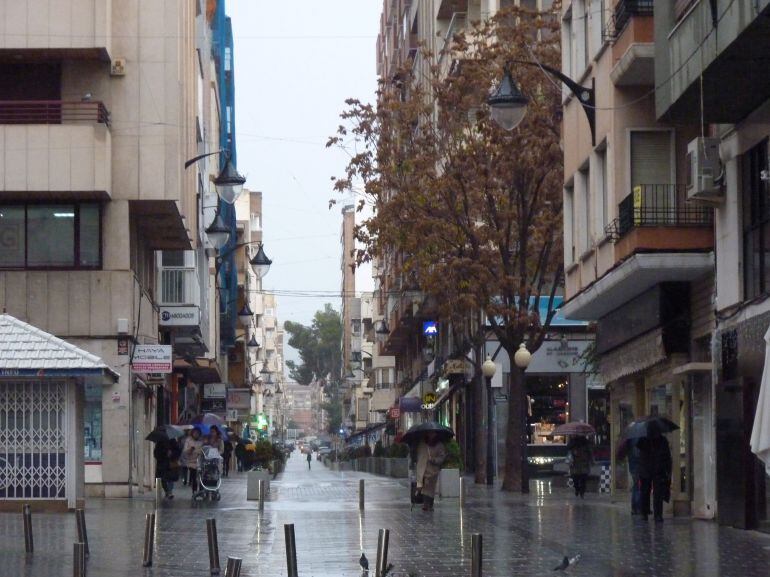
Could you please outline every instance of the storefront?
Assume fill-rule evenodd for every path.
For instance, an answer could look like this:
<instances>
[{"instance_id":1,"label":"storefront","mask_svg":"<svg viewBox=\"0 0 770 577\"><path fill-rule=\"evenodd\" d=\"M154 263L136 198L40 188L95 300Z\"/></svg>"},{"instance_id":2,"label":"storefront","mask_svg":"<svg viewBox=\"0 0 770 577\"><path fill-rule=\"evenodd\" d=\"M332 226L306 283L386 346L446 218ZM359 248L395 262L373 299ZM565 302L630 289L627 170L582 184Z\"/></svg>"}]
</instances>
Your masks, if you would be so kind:
<instances>
[{"instance_id":1,"label":"storefront","mask_svg":"<svg viewBox=\"0 0 770 577\"><path fill-rule=\"evenodd\" d=\"M83 506L85 495L85 461L89 458L101 458L101 411L94 410L97 393L101 404L101 387L116 382L119 377L100 358L4 313L0 318L0 468L3 472L0 485L0 509L18 510L20 502L27 502L46 509L63 510Z\"/></svg>"}]
</instances>

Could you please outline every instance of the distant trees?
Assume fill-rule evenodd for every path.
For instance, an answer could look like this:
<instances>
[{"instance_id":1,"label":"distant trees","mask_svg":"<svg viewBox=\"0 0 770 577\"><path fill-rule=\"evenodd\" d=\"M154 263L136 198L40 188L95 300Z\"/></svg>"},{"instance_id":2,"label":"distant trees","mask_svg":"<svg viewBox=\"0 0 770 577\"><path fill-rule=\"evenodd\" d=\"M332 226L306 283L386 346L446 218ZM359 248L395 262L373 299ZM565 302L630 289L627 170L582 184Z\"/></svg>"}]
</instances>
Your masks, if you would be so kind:
<instances>
[{"instance_id":1,"label":"distant trees","mask_svg":"<svg viewBox=\"0 0 770 577\"><path fill-rule=\"evenodd\" d=\"M301 362L298 364L290 360L285 362L290 371L290 377L298 383L304 385L309 385L313 380L330 378L337 379L341 372L341 363L342 321L339 312L333 309L332 305L327 303L322 310L317 311L310 326L288 321L284 323L284 329L289 335L288 344L298 351Z\"/></svg>"}]
</instances>

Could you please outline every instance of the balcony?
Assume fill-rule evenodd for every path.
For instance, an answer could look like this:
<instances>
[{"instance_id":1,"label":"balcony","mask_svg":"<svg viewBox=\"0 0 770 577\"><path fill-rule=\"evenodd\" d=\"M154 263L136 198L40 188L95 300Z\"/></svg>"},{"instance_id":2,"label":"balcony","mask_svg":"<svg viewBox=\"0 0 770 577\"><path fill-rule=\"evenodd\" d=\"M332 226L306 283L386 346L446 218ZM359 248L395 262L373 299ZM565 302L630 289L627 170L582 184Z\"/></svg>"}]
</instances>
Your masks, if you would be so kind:
<instances>
[{"instance_id":1,"label":"balcony","mask_svg":"<svg viewBox=\"0 0 770 577\"><path fill-rule=\"evenodd\" d=\"M24 56L39 55L41 50L51 51L48 55L66 58L82 58L105 60L110 60L112 24L112 0L59 0L44 2L33 0L4 0L2 4L3 22L0 28L0 50L16 55Z\"/></svg>"},{"instance_id":2,"label":"balcony","mask_svg":"<svg viewBox=\"0 0 770 577\"><path fill-rule=\"evenodd\" d=\"M631 86L654 85L654 33L653 0L619 0L615 6L614 13L607 30L607 35L612 43L613 67L610 75L613 82L616 86Z\"/></svg>"},{"instance_id":3,"label":"balcony","mask_svg":"<svg viewBox=\"0 0 770 577\"><path fill-rule=\"evenodd\" d=\"M196 269L182 268L162 268L158 277L158 289L156 293L158 297L158 304L162 306L199 306L200 302L200 292L199 281Z\"/></svg>"},{"instance_id":4,"label":"balcony","mask_svg":"<svg viewBox=\"0 0 770 577\"><path fill-rule=\"evenodd\" d=\"M7 200L29 198L33 192L36 198L109 198L111 186L111 136L109 128L109 113L102 102L34 101L1 101L0 106L0 191Z\"/></svg>"}]
</instances>

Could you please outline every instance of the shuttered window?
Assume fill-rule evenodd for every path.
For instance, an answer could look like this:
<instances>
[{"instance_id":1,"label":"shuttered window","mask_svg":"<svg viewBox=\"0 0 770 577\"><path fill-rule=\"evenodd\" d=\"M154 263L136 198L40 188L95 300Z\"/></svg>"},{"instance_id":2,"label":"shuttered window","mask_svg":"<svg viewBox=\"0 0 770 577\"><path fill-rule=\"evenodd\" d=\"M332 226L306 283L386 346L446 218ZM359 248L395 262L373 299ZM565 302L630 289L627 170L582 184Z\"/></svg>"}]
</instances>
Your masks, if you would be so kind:
<instances>
[{"instance_id":1,"label":"shuttered window","mask_svg":"<svg viewBox=\"0 0 770 577\"><path fill-rule=\"evenodd\" d=\"M671 158L671 133L667 131L633 131L631 135L631 188L641 185L659 185L672 183Z\"/></svg>"}]
</instances>

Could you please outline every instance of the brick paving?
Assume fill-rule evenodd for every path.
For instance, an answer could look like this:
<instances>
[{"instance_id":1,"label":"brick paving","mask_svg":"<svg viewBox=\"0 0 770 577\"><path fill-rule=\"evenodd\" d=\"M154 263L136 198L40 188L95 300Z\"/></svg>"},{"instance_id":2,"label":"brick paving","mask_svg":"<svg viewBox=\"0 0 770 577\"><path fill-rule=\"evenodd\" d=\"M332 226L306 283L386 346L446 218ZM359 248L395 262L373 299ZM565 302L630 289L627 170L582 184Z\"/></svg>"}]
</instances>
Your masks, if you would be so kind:
<instances>
[{"instance_id":1,"label":"brick paving","mask_svg":"<svg viewBox=\"0 0 770 577\"><path fill-rule=\"evenodd\" d=\"M457 577L470 575L470 535L478 531L484 535L484 577L548 576L564 555L581 554L581 561L569 570L570 575L598 577L750 577L767 575L770 564L770 535L723 528L712 522L667 519L663 526L642 523L603 496L592 495L584 501L574 501L566 492L552 491L547 483L538 483L533 496L506 495L489 488L471 486L465 509L460 511L456 500L439 501L433 515L410 509L406 482L351 472L332 472L316 461L308 472L305 460L295 452L284 474L275 481L263 514L254 502L245 501L245 476L226 478L221 502L191 505L188 488L179 487L175 501L167 502L159 513L154 566L148 570L141 567L144 514L154 508L151 497L129 500L89 500L86 512L91 551L88 567L88 577L180 577L209 575L204 519L212 517L217 520L222 570L227 556L243 557L242 577L276 577L286 575L283 524L295 523L299 572L302 577L359 577L358 557L363 549L374 566L379 528L390 528L390 557L399 575L422 577ZM34 514L35 554L25 556L20 514L0 514L0 577L71 577L72 546L77 534L74 514ZM366 479L366 511L358 513L358 480Z\"/></svg>"}]
</instances>

